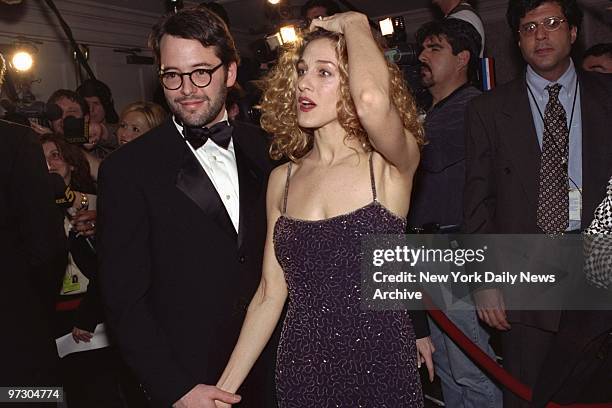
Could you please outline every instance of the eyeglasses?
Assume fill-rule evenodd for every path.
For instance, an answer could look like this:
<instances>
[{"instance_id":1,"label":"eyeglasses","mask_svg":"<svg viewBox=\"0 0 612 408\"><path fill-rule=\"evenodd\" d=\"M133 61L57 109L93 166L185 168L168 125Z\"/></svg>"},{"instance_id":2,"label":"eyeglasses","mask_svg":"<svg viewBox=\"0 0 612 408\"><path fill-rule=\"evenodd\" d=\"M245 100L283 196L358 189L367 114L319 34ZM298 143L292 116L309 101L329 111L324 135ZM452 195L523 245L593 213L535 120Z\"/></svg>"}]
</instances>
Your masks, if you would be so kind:
<instances>
[{"instance_id":1,"label":"eyeglasses","mask_svg":"<svg viewBox=\"0 0 612 408\"><path fill-rule=\"evenodd\" d=\"M170 71L171 72L160 72L159 77L162 84L167 90L176 90L182 87L183 83L183 77L188 76L191 82L197 87L202 88L207 87L211 82L213 73L223 65L223 61L220 64L210 69L200 68L197 69L188 73L182 73Z\"/></svg>"},{"instance_id":2,"label":"eyeglasses","mask_svg":"<svg viewBox=\"0 0 612 408\"><path fill-rule=\"evenodd\" d=\"M539 22L529 22L524 24L520 26L519 31L520 34L527 36L533 35L536 32L539 25L542 25L546 31L550 32L555 31L560 28L561 24L568 20L556 17L549 17Z\"/></svg>"}]
</instances>

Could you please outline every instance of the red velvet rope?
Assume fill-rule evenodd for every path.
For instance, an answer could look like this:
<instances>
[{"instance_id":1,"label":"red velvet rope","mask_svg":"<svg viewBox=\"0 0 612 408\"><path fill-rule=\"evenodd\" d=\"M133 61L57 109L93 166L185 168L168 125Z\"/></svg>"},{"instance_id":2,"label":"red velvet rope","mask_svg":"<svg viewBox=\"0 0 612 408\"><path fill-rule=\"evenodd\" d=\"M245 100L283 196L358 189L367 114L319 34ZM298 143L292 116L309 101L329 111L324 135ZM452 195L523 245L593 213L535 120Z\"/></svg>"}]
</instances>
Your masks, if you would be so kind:
<instances>
[{"instance_id":1,"label":"red velvet rope","mask_svg":"<svg viewBox=\"0 0 612 408\"><path fill-rule=\"evenodd\" d=\"M521 398L527 401L531 401L532 397L532 390L526 385L515 378L499 365L476 345L441 311L436 307L428 296L424 293L424 302L428 312L431 317L442 329L472 360L502 385ZM580 404L562 405L552 402L546 404L546 408L612 408L612 403L586 404Z\"/></svg>"}]
</instances>

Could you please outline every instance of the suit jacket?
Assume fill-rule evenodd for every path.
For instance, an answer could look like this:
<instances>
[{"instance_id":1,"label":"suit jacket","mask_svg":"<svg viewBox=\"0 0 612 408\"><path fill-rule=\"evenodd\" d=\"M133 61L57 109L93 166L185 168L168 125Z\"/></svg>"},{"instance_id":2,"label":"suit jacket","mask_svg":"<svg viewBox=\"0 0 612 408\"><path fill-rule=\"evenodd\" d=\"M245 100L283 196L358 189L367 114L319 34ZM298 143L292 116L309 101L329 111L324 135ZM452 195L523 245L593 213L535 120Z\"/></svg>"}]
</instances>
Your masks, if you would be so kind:
<instances>
[{"instance_id":1,"label":"suit jacket","mask_svg":"<svg viewBox=\"0 0 612 408\"><path fill-rule=\"evenodd\" d=\"M30 386L55 384L54 371L57 354L51 326L55 299L60 288L67 257L62 215L55 202L52 186L42 149L35 134L27 128L8 124L0 120L0 238L2 282L0 286L0 320L4 327L0 342L0 359L3 365L0 375L0 384Z\"/></svg>"},{"instance_id":2,"label":"suit jacket","mask_svg":"<svg viewBox=\"0 0 612 408\"><path fill-rule=\"evenodd\" d=\"M473 100L468 108L467 117L468 128L466 143L467 170L464 197L464 231L468 233L542 233L536 222L540 153L524 75L521 77ZM612 127L612 77L600 74L578 72L582 118L582 229L591 223L596 208L605 196L606 183L612 173L612 139L609 132ZM565 321L561 320L562 312L526 311L509 311L508 320L562 334L547 361L559 360L570 366L580 359L582 349L578 346L612 328L612 316L595 313L589 317L589 324L584 324L578 332L572 323L579 321L566 313ZM551 364L547 364L541 374L546 387L553 386L549 381L563 383L564 377L548 372ZM574 341L576 347L570 353L561 339L571 337L570 333L579 333L580 342ZM553 394L547 390L547 396Z\"/></svg>"},{"instance_id":3,"label":"suit jacket","mask_svg":"<svg viewBox=\"0 0 612 408\"><path fill-rule=\"evenodd\" d=\"M165 123L110 155L102 164L99 177L98 228L99 279L108 322L113 330L124 358L135 371L156 406L169 406L199 383L216 384L236 343L248 304L260 280L266 226L265 197L269 167L266 136L259 128L235 122L233 135L239 179L240 210L239 233L235 230L221 200L212 183L172 122L169 118ZM267 390L258 389L260 397ZM249 398L243 398L245 405L249 404ZM256 401L247 406L260 406Z\"/></svg>"}]
</instances>

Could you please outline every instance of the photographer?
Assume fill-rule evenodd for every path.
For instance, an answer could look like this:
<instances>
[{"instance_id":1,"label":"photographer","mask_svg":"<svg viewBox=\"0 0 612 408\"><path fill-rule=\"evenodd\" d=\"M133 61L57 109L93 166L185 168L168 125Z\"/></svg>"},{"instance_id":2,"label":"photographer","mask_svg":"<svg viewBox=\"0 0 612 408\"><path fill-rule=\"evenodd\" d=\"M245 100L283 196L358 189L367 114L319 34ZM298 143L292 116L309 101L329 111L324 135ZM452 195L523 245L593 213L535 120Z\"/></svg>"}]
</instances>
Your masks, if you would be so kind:
<instances>
[{"instance_id":1,"label":"photographer","mask_svg":"<svg viewBox=\"0 0 612 408\"><path fill-rule=\"evenodd\" d=\"M301 15L305 22L306 26L308 26L312 20L321 17L330 16L339 13L340 9L338 5L332 0L308 0L301 8Z\"/></svg>"},{"instance_id":2,"label":"photographer","mask_svg":"<svg viewBox=\"0 0 612 408\"><path fill-rule=\"evenodd\" d=\"M98 144L103 132L100 124L90 122L89 107L86 101L79 95L72 91L64 89L59 89L52 94L48 100L47 105L47 112L49 116L51 129L33 123L32 128L41 135L52 133L62 136L75 143L82 144L82 148L90 167L90 173L93 179L96 180L99 166L102 159L113 150L104 147Z\"/></svg>"},{"instance_id":3,"label":"photographer","mask_svg":"<svg viewBox=\"0 0 612 408\"><path fill-rule=\"evenodd\" d=\"M101 153L102 155L98 158L102 159L107 155L109 151L115 150L118 146L118 138L116 134L119 118L115 110L111 90L105 83L95 79L87 79L77 88L76 93L80 95L88 103L91 124L96 124L100 126L101 130L101 134L97 144L99 147L93 154Z\"/></svg>"}]
</instances>

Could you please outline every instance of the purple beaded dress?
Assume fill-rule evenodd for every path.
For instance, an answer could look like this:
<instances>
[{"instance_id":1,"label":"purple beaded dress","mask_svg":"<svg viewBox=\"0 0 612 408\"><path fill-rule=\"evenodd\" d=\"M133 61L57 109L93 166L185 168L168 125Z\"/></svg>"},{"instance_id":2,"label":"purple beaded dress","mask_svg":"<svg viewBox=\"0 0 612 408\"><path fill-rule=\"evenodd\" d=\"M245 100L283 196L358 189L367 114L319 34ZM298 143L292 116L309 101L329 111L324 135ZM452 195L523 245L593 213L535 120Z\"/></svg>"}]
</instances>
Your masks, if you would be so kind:
<instances>
[{"instance_id":1,"label":"purple beaded dress","mask_svg":"<svg viewBox=\"0 0 612 408\"><path fill-rule=\"evenodd\" d=\"M288 169L283 210L274 228L274 243L276 255L285 275L289 293L288 308L278 349L276 378L278 399L280 408L363 407L423 407L423 401L419 375L416 366L416 343L412 324L407 312L389 311L364 311L360 309L361 255L361 237L370 234L400 234L405 232L405 220L395 215L376 200L376 192L370 156L370 173L372 182L373 202L349 213L318 221L299 220L286 215L291 162Z\"/></svg>"}]
</instances>

